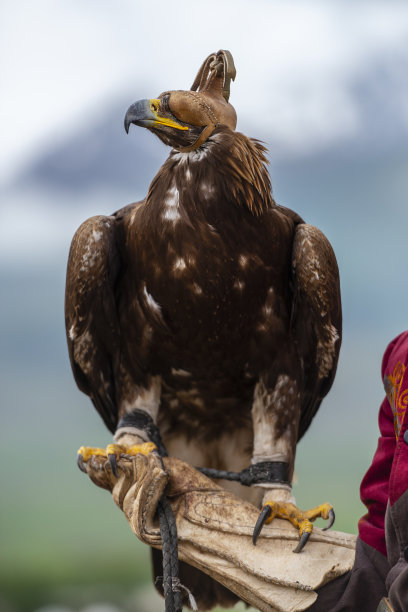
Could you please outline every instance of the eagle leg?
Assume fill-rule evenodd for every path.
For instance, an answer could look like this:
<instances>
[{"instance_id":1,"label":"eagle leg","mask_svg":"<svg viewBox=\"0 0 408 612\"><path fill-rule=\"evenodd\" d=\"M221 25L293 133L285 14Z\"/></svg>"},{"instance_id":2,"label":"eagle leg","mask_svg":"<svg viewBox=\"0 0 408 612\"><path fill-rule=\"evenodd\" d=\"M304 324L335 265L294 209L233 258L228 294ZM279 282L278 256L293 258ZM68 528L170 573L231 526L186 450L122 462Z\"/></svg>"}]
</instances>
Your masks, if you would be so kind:
<instances>
[{"instance_id":1,"label":"eagle leg","mask_svg":"<svg viewBox=\"0 0 408 612\"><path fill-rule=\"evenodd\" d=\"M289 502L285 502L267 501L264 505L259 516L253 532L253 544L256 545L257 540L264 524L270 523L274 518L278 518L290 521L299 531L300 540L298 545L293 552L298 553L303 549L307 542L313 529L312 523L315 519L320 517L329 521L328 525L324 528L327 530L333 525L335 518L333 507L327 503L322 504L312 509L305 511L301 511L293 504Z\"/></svg>"},{"instance_id":2,"label":"eagle leg","mask_svg":"<svg viewBox=\"0 0 408 612\"><path fill-rule=\"evenodd\" d=\"M139 454L147 455L151 452L158 450L155 444L151 442L147 442L139 445L130 445L109 444L105 449L81 446L77 454L77 465L82 472L87 472L85 464L90 460L92 456L98 456L105 457L115 477L118 477L117 464L117 460L123 455L132 456Z\"/></svg>"}]
</instances>

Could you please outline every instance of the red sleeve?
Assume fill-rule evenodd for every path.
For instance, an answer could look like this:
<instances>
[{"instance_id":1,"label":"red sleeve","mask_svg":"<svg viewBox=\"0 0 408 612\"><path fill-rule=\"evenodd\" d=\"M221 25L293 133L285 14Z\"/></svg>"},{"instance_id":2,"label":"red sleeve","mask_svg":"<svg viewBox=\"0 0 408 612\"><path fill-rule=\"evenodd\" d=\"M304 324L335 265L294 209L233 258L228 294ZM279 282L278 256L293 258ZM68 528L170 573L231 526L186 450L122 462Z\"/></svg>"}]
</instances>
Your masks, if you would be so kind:
<instances>
[{"instance_id":1,"label":"red sleeve","mask_svg":"<svg viewBox=\"0 0 408 612\"><path fill-rule=\"evenodd\" d=\"M396 366L400 368L398 372L405 372L408 353L408 332L403 332L389 344L384 354L381 372L388 396L384 400L381 406L379 416L379 423L380 435L377 448L371 465L362 481L360 489L361 499L368 509L368 513L359 520L359 535L362 540L386 556L387 555L384 526L385 515L390 493L390 479L397 446L397 440L399 432L395 430L396 425L395 406L393 411L390 401L395 405L397 394L392 387L395 382L392 375L395 371Z\"/></svg>"},{"instance_id":2,"label":"red sleeve","mask_svg":"<svg viewBox=\"0 0 408 612\"><path fill-rule=\"evenodd\" d=\"M379 419L380 435L377 448L371 465L362 481L360 489L361 499L368 509L368 513L359 520L359 537L365 542L386 556L387 554L385 539L384 521L389 493L389 481L396 445L396 438L394 430L393 415L388 399L385 398L380 409Z\"/></svg>"}]
</instances>

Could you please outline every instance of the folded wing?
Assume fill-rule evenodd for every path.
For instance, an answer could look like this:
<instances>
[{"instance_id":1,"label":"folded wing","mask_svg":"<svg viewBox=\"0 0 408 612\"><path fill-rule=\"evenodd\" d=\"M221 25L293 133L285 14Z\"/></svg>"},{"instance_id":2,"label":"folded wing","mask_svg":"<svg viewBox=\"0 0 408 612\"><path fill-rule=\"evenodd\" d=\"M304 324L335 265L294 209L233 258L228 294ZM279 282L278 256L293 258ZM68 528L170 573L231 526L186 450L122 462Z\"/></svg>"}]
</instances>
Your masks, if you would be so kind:
<instances>
[{"instance_id":1,"label":"folded wing","mask_svg":"<svg viewBox=\"0 0 408 612\"><path fill-rule=\"evenodd\" d=\"M302 402L298 439L305 433L318 409L323 398L331 388L335 376L341 343L342 327L340 284L337 261L330 243L321 231L314 226L302 223L297 226L294 240L292 256L293 305L291 321L292 329L303 364L304 380L304 394Z\"/></svg>"},{"instance_id":2,"label":"folded wing","mask_svg":"<svg viewBox=\"0 0 408 612\"><path fill-rule=\"evenodd\" d=\"M90 397L109 430L114 432L117 424L117 408L115 394L115 371L117 371L119 355L118 345L120 336L114 290L120 267L120 258L116 243L116 221L114 217L96 216L84 222L76 232L71 245L67 270L65 306L66 329L69 354L74 377L79 388Z\"/></svg>"}]
</instances>

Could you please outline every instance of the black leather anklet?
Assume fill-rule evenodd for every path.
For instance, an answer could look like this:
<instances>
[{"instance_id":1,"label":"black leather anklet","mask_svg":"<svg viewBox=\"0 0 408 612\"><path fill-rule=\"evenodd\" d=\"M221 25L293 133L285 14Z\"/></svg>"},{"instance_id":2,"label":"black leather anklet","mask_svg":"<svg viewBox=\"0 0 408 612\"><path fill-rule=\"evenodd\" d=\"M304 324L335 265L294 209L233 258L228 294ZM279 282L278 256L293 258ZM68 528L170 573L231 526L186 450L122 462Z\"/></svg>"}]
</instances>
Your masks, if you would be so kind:
<instances>
[{"instance_id":1,"label":"black leather anklet","mask_svg":"<svg viewBox=\"0 0 408 612\"><path fill-rule=\"evenodd\" d=\"M116 431L122 428L132 427L145 431L151 441L157 446L159 453L162 457L167 457L168 455L165 447L162 441L159 430L148 413L140 409L135 409L123 417L119 421Z\"/></svg>"}]
</instances>

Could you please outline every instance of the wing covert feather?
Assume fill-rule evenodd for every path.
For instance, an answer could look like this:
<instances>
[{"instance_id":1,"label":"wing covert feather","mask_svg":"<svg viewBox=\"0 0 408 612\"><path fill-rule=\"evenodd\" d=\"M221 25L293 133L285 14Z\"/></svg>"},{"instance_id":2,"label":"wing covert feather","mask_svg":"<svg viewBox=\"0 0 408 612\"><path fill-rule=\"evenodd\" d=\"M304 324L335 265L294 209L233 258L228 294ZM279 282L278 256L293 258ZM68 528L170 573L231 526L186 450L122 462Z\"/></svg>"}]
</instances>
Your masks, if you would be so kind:
<instances>
[{"instance_id":1,"label":"wing covert feather","mask_svg":"<svg viewBox=\"0 0 408 612\"><path fill-rule=\"evenodd\" d=\"M299 224L296 229L292 254L293 283L294 297L292 315L292 327L304 369L304 392L298 438L302 437L318 409L321 401L331 388L337 367L342 335L342 321L339 273L335 254L328 240L318 228L307 224Z\"/></svg>"},{"instance_id":2,"label":"wing covert feather","mask_svg":"<svg viewBox=\"0 0 408 612\"><path fill-rule=\"evenodd\" d=\"M113 217L97 216L86 220L76 232L72 241L68 261L65 300L65 315L68 349L74 377L79 388L89 396L109 429L114 432L117 422L117 410L115 394L114 374L119 356L118 342L119 336L119 327L114 292L114 288L120 266L120 260L115 237L116 222Z\"/></svg>"}]
</instances>

